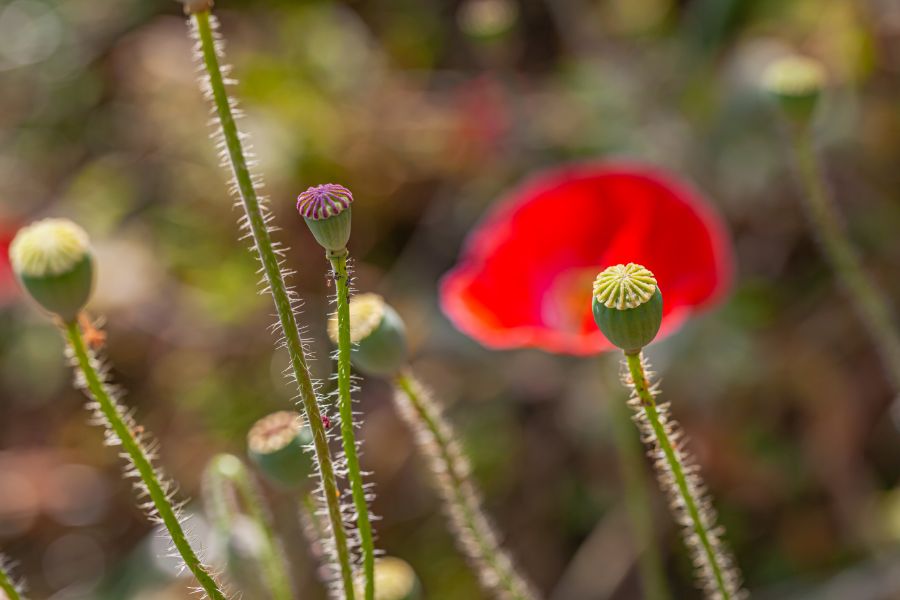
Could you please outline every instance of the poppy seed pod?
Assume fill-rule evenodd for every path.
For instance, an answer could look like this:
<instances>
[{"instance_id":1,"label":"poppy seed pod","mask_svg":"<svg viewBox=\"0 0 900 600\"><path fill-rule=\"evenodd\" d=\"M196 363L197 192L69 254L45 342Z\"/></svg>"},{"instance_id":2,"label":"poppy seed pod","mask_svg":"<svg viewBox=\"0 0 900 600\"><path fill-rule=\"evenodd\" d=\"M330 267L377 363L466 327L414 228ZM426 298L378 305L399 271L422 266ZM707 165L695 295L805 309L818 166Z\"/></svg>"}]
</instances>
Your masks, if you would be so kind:
<instances>
[{"instance_id":1,"label":"poppy seed pod","mask_svg":"<svg viewBox=\"0 0 900 600\"><path fill-rule=\"evenodd\" d=\"M802 123L808 122L812 118L822 90L826 81L825 72L821 64L814 60L799 56L788 56L775 61L768 66L763 75L763 86L767 93L774 98L784 112L790 119Z\"/></svg>"},{"instance_id":2,"label":"poppy seed pod","mask_svg":"<svg viewBox=\"0 0 900 600\"><path fill-rule=\"evenodd\" d=\"M354 346L351 352L351 360L359 370L369 374L384 376L393 374L403 367L407 359L407 347L405 326L398 313L391 307L385 303L382 297L376 294L368 293L355 296L349 302L350 318L350 337ZM338 328L337 315L333 314L328 322L328 333L333 343L338 344Z\"/></svg>"},{"instance_id":3,"label":"poppy seed pod","mask_svg":"<svg viewBox=\"0 0 900 600\"><path fill-rule=\"evenodd\" d=\"M257 421L250 430L247 437L248 455L252 461L269 480L278 485L288 488L300 487L308 480L313 471L312 461L304 447L312 442L312 431L299 413L288 411L280 411L271 414Z\"/></svg>"},{"instance_id":4,"label":"poppy seed pod","mask_svg":"<svg viewBox=\"0 0 900 600\"><path fill-rule=\"evenodd\" d=\"M384 557L377 560L375 564L375 600L420 600L422 596L421 584L413 568L404 560L394 557ZM358 593L362 593L362 584L359 582L354 586L358 588Z\"/></svg>"},{"instance_id":5,"label":"poppy seed pod","mask_svg":"<svg viewBox=\"0 0 900 600\"><path fill-rule=\"evenodd\" d=\"M633 263L625 265L617 265L607 268L598 275L593 286L592 310L596 324L611 343L625 351L626 354L636 354L656 337L662 322L663 300L655 278L651 272L643 266Z\"/></svg>"},{"instance_id":6,"label":"poppy seed pod","mask_svg":"<svg viewBox=\"0 0 900 600\"><path fill-rule=\"evenodd\" d=\"M340 253L345 251L351 232L351 206L353 199L351 192L345 187L335 184L325 184L311 187L298 196L296 207L297 211L304 219L311 232L319 244L328 251L334 253Z\"/></svg>"},{"instance_id":7,"label":"poppy seed pod","mask_svg":"<svg viewBox=\"0 0 900 600\"><path fill-rule=\"evenodd\" d=\"M93 258L87 233L79 226L66 219L44 219L22 228L11 243L9 252L12 268L25 291L44 309L58 316L66 322L74 321L89 299L93 288L94 275Z\"/></svg>"}]
</instances>

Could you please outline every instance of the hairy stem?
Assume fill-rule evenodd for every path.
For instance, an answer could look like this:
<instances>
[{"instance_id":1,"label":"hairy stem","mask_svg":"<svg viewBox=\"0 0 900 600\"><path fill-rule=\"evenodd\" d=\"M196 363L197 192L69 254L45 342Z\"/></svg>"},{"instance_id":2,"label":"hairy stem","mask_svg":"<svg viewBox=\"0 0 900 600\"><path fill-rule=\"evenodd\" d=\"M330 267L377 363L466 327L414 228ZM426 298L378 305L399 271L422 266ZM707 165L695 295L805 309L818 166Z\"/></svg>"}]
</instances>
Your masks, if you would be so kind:
<instances>
[{"instance_id":1,"label":"hairy stem","mask_svg":"<svg viewBox=\"0 0 900 600\"><path fill-rule=\"evenodd\" d=\"M96 402L110 430L130 460L156 510L159 519L168 531L174 546L201 586L212 600L224 600L226 597L198 557L188 541L175 509L171 502L167 489L163 485L143 447L135 436L122 409L109 392L95 365L95 360L87 350L80 328L76 322L65 324L65 333L75 360L84 380L85 387L89 394Z\"/></svg>"},{"instance_id":2,"label":"hairy stem","mask_svg":"<svg viewBox=\"0 0 900 600\"><path fill-rule=\"evenodd\" d=\"M859 255L847 236L835 201L826 184L816 154L809 126L798 126L792 133L793 148L800 182L804 189L803 201L804 207L825 255L849 296L860 318L876 346L895 393L900 399L900 334L888 300L882 291L865 272Z\"/></svg>"},{"instance_id":3,"label":"hairy stem","mask_svg":"<svg viewBox=\"0 0 900 600\"><path fill-rule=\"evenodd\" d=\"M482 510L480 496L469 475L470 467L451 428L442 415L440 410L411 372L405 371L395 377L396 392L395 397L400 413L412 430L420 449L430 464L432 474L461 549L476 568L482 585L504 600L531 600L537 597L531 585L517 571L511 559L501 546L496 533Z\"/></svg>"},{"instance_id":4,"label":"hairy stem","mask_svg":"<svg viewBox=\"0 0 900 600\"><path fill-rule=\"evenodd\" d=\"M333 544L344 593L347 600L354 599L352 565L339 500L339 496L325 428L322 419L315 390L310 377L305 354L288 290L281 271L278 254L273 246L264 216L249 169L224 83L209 12L204 10L191 15L201 49L203 64L208 75L209 91L217 113L228 159L269 290L273 298L285 345L289 354L292 371L298 386L307 421L311 428L323 495L327 506Z\"/></svg>"},{"instance_id":5,"label":"hairy stem","mask_svg":"<svg viewBox=\"0 0 900 600\"><path fill-rule=\"evenodd\" d=\"M341 253L328 253L336 286L337 319L338 325L338 363L337 370L342 442L347 461L348 477L351 485L357 520L357 526L360 536L365 582L365 600L374 600L375 592L375 563L373 535L365 489L356 446L351 393L351 344L349 298L349 278L347 266L347 250Z\"/></svg>"},{"instance_id":6,"label":"hairy stem","mask_svg":"<svg viewBox=\"0 0 900 600\"><path fill-rule=\"evenodd\" d=\"M231 455L220 455L215 457L207 472L205 492L210 496L208 506L216 526L227 536L233 526L235 517L240 511L238 505L229 499L236 495L240 505L257 527L262 535L261 555L259 561L262 572L262 578L273 600L291 600L293 596L285 559L278 540L273 530L268 512L264 506L261 492L254 483L248 471L238 457Z\"/></svg>"},{"instance_id":7,"label":"hairy stem","mask_svg":"<svg viewBox=\"0 0 900 600\"><path fill-rule=\"evenodd\" d=\"M640 441L635 435L630 418L630 412L624 403L613 401L611 404L613 436L622 472L625 500L631 521L633 531L638 542L638 567L644 600L667 600L671 598L666 582L665 573L653 526L653 513L650 503L648 485L645 476L645 466L642 456Z\"/></svg>"},{"instance_id":8,"label":"hairy stem","mask_svg":"<svg viewBox=\"0 0 900 600\"><path fill-rule=\"evenodd\" d=\"M654 392L649 384L642 356L638 354L625 354L627 367L633 392L633 406L636 410L638 425L647 440L654 442L649 455L654 459L661 486L668 493L677 518L685 529L685 541L699 569L698 579L705 589L709 597L724 600L730 600L743 597L738 581L739 576L721 542L715 528L715 514L709 502L702 494L703 484L697 468L689 462L687 456L677 443L682 439L675 422L669 418L666 407L657 405Z\"/></svg>"},{"instance_id":9,"label":"hairy stem","mask_svg":"<svg viewBox=\"0 0 900 600\"><path fill-rule=\"evenodd\" d=\"M0 555L0 591L6 595L7 600L24 600L24 599L9 573L6 561Z\"/></svg>"}]
</instances>

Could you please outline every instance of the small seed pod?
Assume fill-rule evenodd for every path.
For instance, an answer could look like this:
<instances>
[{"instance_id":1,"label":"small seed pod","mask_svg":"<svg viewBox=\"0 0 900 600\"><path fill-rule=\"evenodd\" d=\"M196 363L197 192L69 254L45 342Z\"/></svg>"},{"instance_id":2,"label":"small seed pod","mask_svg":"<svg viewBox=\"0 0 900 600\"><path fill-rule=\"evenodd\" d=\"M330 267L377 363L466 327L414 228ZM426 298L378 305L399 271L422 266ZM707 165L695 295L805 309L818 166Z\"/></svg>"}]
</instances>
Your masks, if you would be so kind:
<instances>
[{"instance_id":1,"label":"small seed pod","mask_svg":"<svg viewBox=\"0 0 900 600\"><path fill-rule=\"evenodd\" d=\"M345 252L351 231L351 206L353 199L351 192L345 187L335 184L325 184L311 187L298 196L296 207L319 244L328 251L334 253Z\"/></svg>"},{"instance_id":2,"label":"small seed pod","mask_svg":"<svg viewBox=\"0 0 900 600\"><path fill-rule=\"evenodd\" d=\"M349 302L350 318L350 332L351 342L355 344L351 352L352 362L359 370L369 374L383 376L392 375L403 367L407 359L407 347L405 326L398 313L391 307L385 303L383 298L377 294L367 293L354 296ZM333 343L338 344L338 326L337 315L333 313L328 324L328 333Z\"/></svg>"},{"instance_id":3,"label":"small seed pod","mask_svg":"<svg viewBox=\"0 0 900 600\"><path fill-rule=\"evenodd\" d=\"M248 457L271 482L286 488L294 488L303 486L313 472L312 460L304 447L313 441L311 430L299 413L288 411L280 411L271 414L257 421L250 430L247 437Z\"/></svg>"},{"instance_id":4,"label":"small seed pod","mask_svg":"<svg viewBox=\"0 0 900 600\"><path fill-rule=\"evenodd\" d=\"M792 120L799 123L806 123L812 118L822 90L826 82L826 74L821 64L814 60L799 56L788 56L774 61L766 69L763 75L763 86L767 93L776 101L787 116Z\"/></svg>"},{"instance_id":5,"label":"small seed pod","mask_svg":"<svg viewBox=\"0 0 900 600\"><path fill-rule=\"evenodd\" d=\"M609 267L600 273L594 282L592 308L596 324L612 344L622 349L628 354L636 354L654 339L661 325L662 317L663 299L655 278L651 272L643 266L633 263L626 265L617 265Z\"/></svg>"},{"instance_id":6,"label":"small seed pod","mask_svg":"<svg viewBox=\"0 0 900 600\"><path fill-rule=\"evenodd\" d=\"M66 219L44 219L22 228L11 243L9 251L12 268L25 291L44 309L58 316L66 322L74 321L89 299L93 288L94 276L93 258L87 233L81 227Z\"/></svg>"},{"instance_id":7,"label":"small seed pod","mask_svg":"<svg viewBox=\"0 0 900 600\"><path fill-rule=\"evenodd\" d=\"M421 584L413 568L404 560L394 557L382 557L375 562L375 600L419 600L423 597ZM362 595L364 586L361 581L356 582L357 595Z\"/></svg>"}]
</instances>

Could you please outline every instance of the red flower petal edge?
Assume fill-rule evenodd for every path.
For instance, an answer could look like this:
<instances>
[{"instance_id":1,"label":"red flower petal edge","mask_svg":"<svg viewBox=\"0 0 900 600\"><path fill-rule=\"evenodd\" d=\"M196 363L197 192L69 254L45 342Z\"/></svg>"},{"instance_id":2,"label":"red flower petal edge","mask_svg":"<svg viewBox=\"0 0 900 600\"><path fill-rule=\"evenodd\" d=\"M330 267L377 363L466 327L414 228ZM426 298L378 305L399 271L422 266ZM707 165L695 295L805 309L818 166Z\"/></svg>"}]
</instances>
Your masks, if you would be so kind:
<instances>
[{"instance_id":1,"label":"red flower petal edge","mask_svg":"<svg viewBox=\"0 0 900 600\"><path fill-rule=\"evenodd\" d=\"M692 313L720 299L730 286L733 275L733 256L728 234L714 210L690 185L659 169L637 163L607 162L569 165L545 171L524 183L496 206L469 236L457 265L442 279L440 293L441 309L458 328L487 347L496 348L534 347L557 353L585 355L613 349L594 325L590 310L591 284L597 273L609 265L632 262L643 264L655 274L665 301L661 337L677 329Z\"/></svg>"}]
</instances>

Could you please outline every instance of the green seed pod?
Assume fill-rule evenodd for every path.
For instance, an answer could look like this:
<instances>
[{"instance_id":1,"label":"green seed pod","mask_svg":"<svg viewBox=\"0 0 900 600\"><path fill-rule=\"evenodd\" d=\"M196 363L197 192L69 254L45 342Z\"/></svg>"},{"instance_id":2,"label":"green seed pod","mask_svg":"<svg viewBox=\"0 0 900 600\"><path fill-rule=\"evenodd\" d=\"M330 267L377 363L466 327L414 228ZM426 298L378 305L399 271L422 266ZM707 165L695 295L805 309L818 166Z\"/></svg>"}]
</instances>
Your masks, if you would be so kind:
<instances>
[{"instance_id":1,"label":"green seed pod","mask_svg":"<svg viewBox=\"0 0 900 600\"><path fill-rule=\"evenodd\" d=\"M328 251L334 253L341 253L345 251L351 232L351 204L353 200L351 192L342 186L334 184L325 184L311 187L298 196L296 208L299 213L304 219L311 232L320 245Z\"/></svg>"},{"instance_id":2,"label":"green seed pod","mask_svg":"<svg viewBox=\"0 0 900 600\"><path fill-rule=\"evenodd\" d=\"M391 307L385 303L383 298L377 294L367 293L354 296L349 302L351 342L355 344L351 352L351 360L359 370L372 375L386 376L394 374L406 364L407 354L406 332L404 324L398 313ZM328 324L328 333L333 343L338 344L338 328L337 315L333 313Z\"/></svg>"},{"instance_id":3,"label":"green seed pod","mask_svg":"<svg viewBox=\"0 0 900 600\"><path fill-rule=\"evenodd\" d=\"M421 584L413 568L404 560L394 557L382 557L375 562L375 600L419 600L423 598ZM358 596L362 596L364 587L363 583L358 581L355 586Z\"/></svg>"},{"instance_id":4,"label":"green seed pod","mask_svg":"<svg viewBox=\"0 0 900 600\"><path fill-rule=\"evenodd\" d=\"M763 75L763 86L766 91L779 105L785 114L792 120L799 123L808 123L813 115L826 80L825 72L821 64L811 59L799 56L788 56L775 61L768 66Z\"/></svg>"},{"instance_id":5,"label":"green seed pod","mask_svg":"<svg viewBox=\"0 0 900 600\"><path fill-rule=\"evenodd\" d=\"M297 488L306 484L314 470L311 458L304 447L312 442L312 431L300 414L289 411L280 411L271 414L257 421L250 430L247 437L248 455L251 460L270 481L285 488Z\"/></svg>"},{"instance_id":6,"label":"green seed pod","mask_svg":"<svg viewBox=\"0 0 900 600\"><path fill-rule=\"evenodd\" d=\"M81 227L66 219L44 219L23 228L18 232L9 249L11 266L23 288L42 308L68 322L74 321L91 296L94 280L93 256L90 247L88 235Z\"/></svg>"},{"instance_id":7,"label":"green seed pod","mask_svg":"<svg viewBox=\"0 0 900 600\"><path fill-rule=\"evenodd\" d=\"M598 275L594 283L592 308L596 324L612 344L622 349L628 354L636 354L654 339L660 328L662 320L663 299L655 278L651 272L641 265L630 263L626 265L617 265L607 268Z\"/></svg>"}]
</instances>

